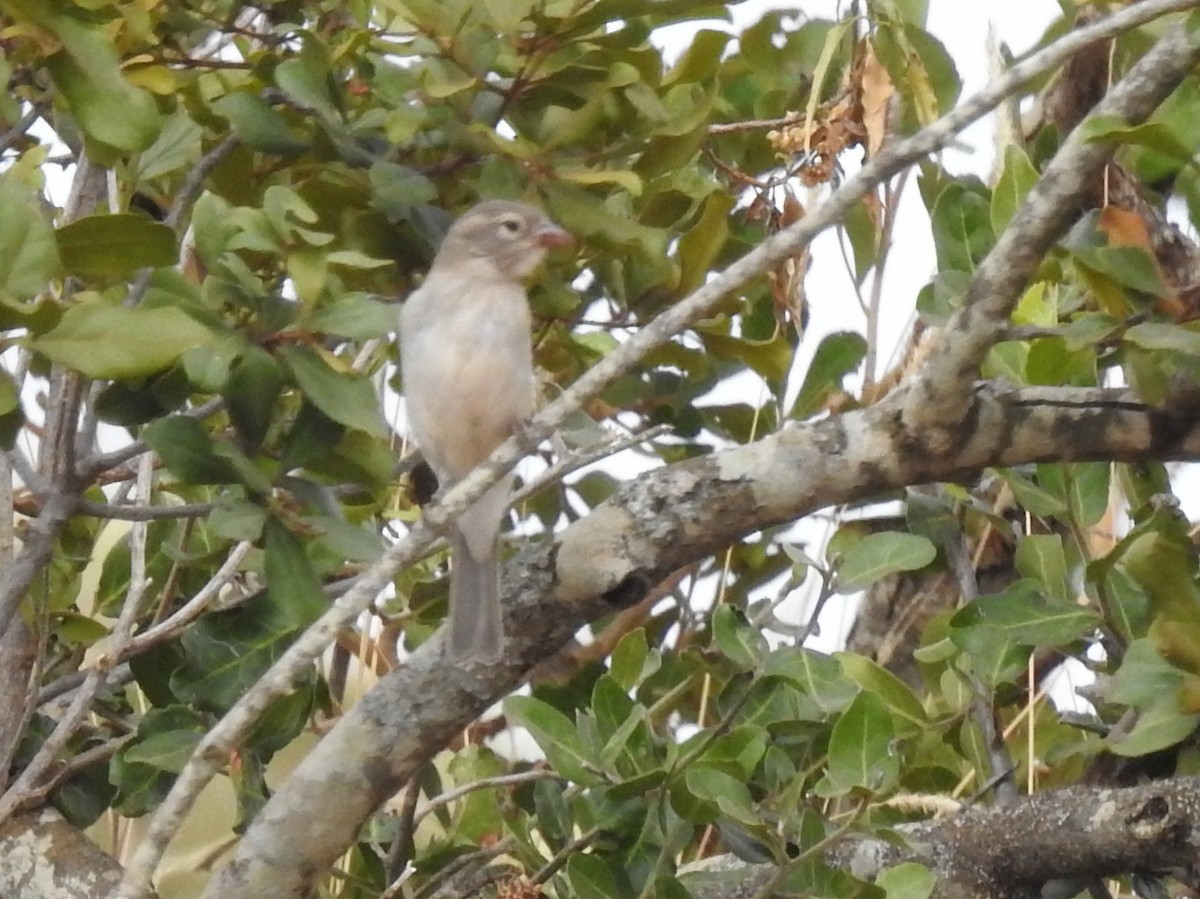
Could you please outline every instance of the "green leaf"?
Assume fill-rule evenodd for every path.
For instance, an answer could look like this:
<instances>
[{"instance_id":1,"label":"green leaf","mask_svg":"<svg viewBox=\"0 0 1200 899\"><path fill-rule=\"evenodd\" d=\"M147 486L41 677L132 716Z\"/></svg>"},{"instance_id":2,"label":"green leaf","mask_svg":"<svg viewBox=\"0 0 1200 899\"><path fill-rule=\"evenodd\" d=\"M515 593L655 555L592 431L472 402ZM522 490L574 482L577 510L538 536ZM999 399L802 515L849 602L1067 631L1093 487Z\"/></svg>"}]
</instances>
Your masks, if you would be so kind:
<instances>
[{"instance_id":1,"label":"green leaf","mask_svg":"<svg viewBox=\"0 0 1200 899\"><path fill-rule=\"evenodd\" d=\"M679 240L677 251L681 272L681 276L677 291L680 296L690 293L702 284L709 275L715 261L726 245L729 238L728 214L736 202L736 197L723 191L715 191L705 200L700 218Z\"/></svg>"},{"instance_id":2,"label":"green leaf","mask_svg":"<svg viewBox=\"0 0 1200 899\"><path fill-rule=\"evenodd\" d=\"M154 422L146 427L143 435L147 445L156 452L170 471L185 484L222 484L238 482L238 474L230 462L215 453L212 438L200 422L186 416L171 416Z\"/></svg>"},{"instance_id":3,"label":"green leaf","mask_svg":"<svg viewBox=\"0 0 1200 899\"><path fill-rule=\"evenodd\" d=\"M1015 564L1019 572L1025 577L1034 579L1040 583L1048 596L1057 599L1067 601L1071 599L1072 593L1068 581L1067 563L1061 536L1056 534L1034 534L1022 538L1018 544L1015 556Z\"/></svg>"},{"instance_id":4,"label":"green leaf","mask_svg":"<svg viewBox=\"0 0 1200 899\"><path fill-rule=\"evenodd\" d=\"M995 237L991 222L991 205L986 189L972 178L949 183L938 197L931 211L933 234L939 269L972 272L992 247Z\"/></svg>"},{"instance_id":5,"label":"green leaf","mask_svg":"<svg viewBox=\"0 0 1200 899\"><path fill-rule=\"evenodd\" d=\"M436 196L436 188L427 177L408 167L385 161L376 161L370 168L369 177L372 190L371 206L391 219L402 219L408 217L413 206L433 200Z\"/></svg>"},{"instance_id":6,"label":"green leaf","mask_svg":"<svg viewBox=\"0 0 1200 899\"><path fill-rule=\"evenodd\" d=\"M1116 115L1088 117L1080 127L1080 136L1090 142L1109 142L1119 144L1145 146L1185 164L1191 161L1191 152L1172 131L1168 125L1162 122L1150 122L1134 125L1130 125Z\"/></svg>"},{"instance_id":7,"label":"green leaf","mask_svg":"<svg viewBox=\"0 0 1200 899\"><path fill-rule=\"evenodd\" d=\"M990 213L992 229L995 234L1001 234L1009 223L1031 188L1036 184L1039 174L1022 148L1014 144L1007 147L1004 154L1003 168L992 194Z\"/></svg>"},{"instance_id":8,"label":"green leaf","mask_svg":"<svg viewBox=\"0 0 1200 899\"><path fill-rule=\"evenodd\" d=\"M1130 644L1108 690L1108 698L1115 702L1138 708L1149 707L1165 696L1175 697L1187 678L1188 673L1173 665L1158 652L1150 638L1140 638Z\"/></svg>"},{"instance_id":9,"label":"green leaf","mask_svg":"<svg viewBox=\"0 0 1200 899\"><path fill-rule=\"evenodd\" d=\"M251 345L231 365L228 379L222 391L233 423L248 450L255 451L261 446L277 412L277 402L285 382L285 377L280 365L269 352Z\"/></svg>"},{"instance_id":10,"label":"green leaf","mask_svg":"<svg viewBox=\"0 0 1200 899\"><path fill-rule=\"evenodd\" d=\"M247 92L228 93L213 104L214 111L228 119L235 134L248 146L257 151L289 156L304 152L311 143L308 139L295 133L281 114L267 104L258 95Z\"/></svg>"},{"instance_id":11,"label":"green leaf","mask_svg":"<svg viewBox=\"0 0 1200 899\"><path fill-rule=\"evenodd\" d=\"M60 90L81 130L91 138L105 145L129 152L138 152L150 146L156 138L161 124L156 104L149 93L130 84L121 74L119 58L112 43L100 28L92 28L69 16L53 14L47 17L47 23L62 42L63 50L52 55L46 61L46 67Z\"/></svg>"},{"instance_id":12,"label":"green leaf","mask_svg":"<svg viewBox=\"0 0 1200 899\"><path fill-rule=\"evenodd\" d=\"M211 331L183 312L174 308L128 308L93 302L75 306L67 310L59 324L42 336L30 341L31 348L55 361L94 379L110 379L142 377L164 370L176 362L185 350L211 342L216 337Z\"/></svg>"},{"instance_id":13,"label":"green leaf","mask_svg":"<svg viewBox=\"0 0 1200 899\"><path fill-rule=\"evenodd\" d=\"M928 726L928 717L918 698L901 679L872 660L854 653L840 652L835 655L847 677L863 689L879 697L887 706L892 713L894 722L902 726L905 735L914 735Z\"/></svg>"},{"instance_id":14,"label":"green leaf","mask_svg":"<svg viewBox=\"0 0 1200 899\"><path fill-rule=\"evenodd\" d=\"M929 899L937 883L937 875L925 866L910 862L905 862L886 869L880 873L876 879L876 884L886 892L886 899Z\"/></svg>"},{"instance_id":15,"label":"green leaf","mask_svg":"<svg viewBox=\"0 0 1200 899\"><path fill-rule=\"evenodd\" d=\"M891 717L885 704L879 697L869 691L862 691L836 721L831 732L828 751L829 762L826 777L833 795L841 795L855 789L863 789L872 792L884 792L892 786L899 772L899 759L891 752L891 743L895 736Z\"/></svg>"},{"instance_id":16,"label":"green leaf","mask_svg":"<svg viewBox=\"0 0 1200 899\"><path fill-rule=\"evenodd\" d=\"M239 700L280 657L295 638L295 613L264 592L237 608L209 614L183 633L182 643L186 653L184 663L170 676L170 687L178 699L221 714Z\"/></svg>"},{"instance_id":17,"label":"green leaf","mask_svg":"<svg viewBox=\"0 0 1200 899\"><path fill-rule=\"evenodd\" d=\"M1075 463L1066 465L1071 513L1077 523L1082 527L1093 527L1101 522L1109 508L1112 465L1108 462L1096 462L1094 463Z\"/></svg>"},{"instance_id":18,"label":"green leaf","mask_svg":"<svg viewBox=\"0 0 1200 899\"><path fill-rule=\"evenodd\" d=\"M628 899L632 892L626 881L607 860L595 854L576 852L569 855L565 870L566 878L570 882L572 894L580 899Z\"/></svg>"},{"instance_id":19,"label":"green leaf","mask_svg":"<svg viewBox=\"0 0 1200 899\"><path fill-rule=\"evenodd\" d=\"M377 396L370 380L358 374L339 373L330 367L313 351L305 347L290 346L282 348L282 354L304 395L323 413L333 421L381 438L385 433L380 414Z\"/></svg>"},{"instance_id":20,"label":"green leaf","mask_svg":"<svg viewBox=\"0 0 1200 899\"><path fill-rule=\"evenodd\" d=\"M10 450L14 444L24 422L24 417L19 398L19 392L17 386L8 372L0 369L0 449Z\"/></svg>"},{"instance_id":21,"label":"green leaf","mask_svg":"<svg viewBox=\"0 0 1200 899\"><path fill-rule=\"evenodd\" d=\"M545 754L552 768L569 780L585 785L597 785L602 782L597 773L600 769L600 763L587 752L584 743L575 727L567 717L544 701L528 696L510 696L504 702L505 715L513 722L525 727Z\"/></svg>"},{"instance_id":22,"label":"green leaf","mask_svg":"<svg viewBox=\"0 0 1200 899\"><path fill-rule=\"evenodd\" d=\"M1200 356L1200 333L1187 327L1159 322L1142 322L1128 329L1122 337L1127 342L1151 350L1167 350Z\"/></svg>"},{"instance_id":23,"label":"green leaf","mask_svg":"<svg viewBox=\"0 0 1200 899\"><path fill-rule=\"evenodd\" d=\"M340 99L334 94L334 82L329 68L328 51L313 33L301 30L295 35L301 39L301 49L299 53L283 61L275 68L274 77L276 84L282 91L299 104L315 111L329 119L341 119Z\"/></svg>"},{"instance_id":24,"label":"green leaf","mask_svg":"<svg viewBox=\"0 0 1200 899\"><path fill-rule=\"evenodd\" d=\"M646 669L650 656L645 629L638 627L624 635L611 654L609 674L623 689L632 690L647 673Z\"/></svg>"},{"instance_id":25,"label":"green leaf","mask_svg":"<svg viewBox=\"0 0 1200 899\"><path fill-rule=\"evenodd\" d=\"M839 662L826 655L810 650L791 647L781 647L770 654L765 667L766 674L785 678L798 686L824 715L834 714L845 708L858 693L858 688L845 674Z\"/></svg>"},{"instance_id":26,"label":"green leaf","mask_svg":"<svg viewBox=\"0 0 1200 899\"><path fill-rule=\"evenodd\" d=\"M5 212L0 218L0 301L25 301L37 295L47 287L47 282L58 274L61 263L54 230L34 198L34 193L10 172L0 179L0 206Z\"/></svg>"},{"instance_id":27,"label":"green leaf","mask_svg":"<svg viewBox=\"0 0 1200 899\"><path fill-rule=\"evenodd\" d=\"M1012 491L1018 503L1034 515L1041 516L1060 515L1069 511L1068 504L1050 492L1041 488L1030 479L1012 469L1005 469L998 472L1001 478Z\"/></svg>"},{"instance_id":28,"label":"green leaf","mask_svg":"<svg viewBox=\"0 0 1200 899\"><path fill-rule=\"evenodd\" d=\"M120 279L130 276L142 268L174 265L178 255L174 230L169 227L138 214L127 213L85 216L58 229L56 235L59 253L66 271L82 276Z\"/></svg>"},{"instance_id":29,"label":"green leaf","mask_svg":"<svg viewBox=\"0 0 1200 899\"><path fill-rule=\"evenodd\" d=\"M146 182L181 169L199 159L204 129L181 108L166 120L157 140L141 154L137 161L135 180L140 183Z\"/></svg>"},{"instance_id":30,"label":"green leaf","mask_svg":"<svg viewBox=\"0 0 1200 899\"><path fill-rule=\"evenodd\" d=\"M867 347L865 339L857 332L837 332L824 338L815 353L800 390L789 414L789 419L804 420L822 409L832 394L841 387L844 377L857 369L866 353Z\"/></svg>"},{"instance_id":31,"label":"green leaf","mask_svg":"<svg viewBox=\"0 0 1200 899\"><path fill-rule=\"evenodd\" d=\"M174 730L156 733L134 743L125 754L126 760L133 763L148 765L157 769L174 773L179 773L190 758L205 732L205 728L198 726L184 730ZM147 716L154 714L153 709Z\"/></svg>"},{"instance_id":32,"label":"green leaf","mask_svg":"<svg viewBox=\"0 0 1200 899\"><path fill-rule=\"evenodd\" d=\"M888 532L868 535L848 549L837 562L836 583L838 592L847 593L860 590L888 575L903 571L918 570L930 564L936 556L936 548L927 538L902 532Z\"/></svg>"},{"instance_id":33,"label":"green leaf","mask_svg":"<svg viewBox=\"0 0 1200 899\"><path fill-rule=\"evenodd\" d=\"M755 668L760 664L767 651L767 643L760 631L749 623L741 611L728 604L717 605L712 617L713 635L718 647L724 655L742 670L749 670Z\"/></svg>"},{"instance_id":34,"label":"green leaf","mask_svg":"<svg viewBox=\"0 0 1200 899\"><path fill-rule=\"evenodd\" d=\"M379 301L364 293L349 293L322 307L306 320L302 327L315 332L362 340L386 336L390 332L396 329L397 307L393 304Z\"/></svg>"},{"instance_id":35,"label":"green leaf","mask_svg":"<svg viewBox=\"0 0 1200 899\"><path fill-rule=\"evenodd\" d=\"M684 777L685 788L694 798L707 805L715 806L721 815L739 823L753 826L759 823L760 819L754 808L754 804L745 782L715 768L700 763L687 767Z\"/></svg>"},{"instance_id":36,"label":"green leaf","mask_svg":"<svg viewBox=\"0 0 1200 899\"><path fill-rule=\"evenodd\" d=\"M999 593L975 599L951 618L952 636L959 645L968 648L976 644L970 636L958 637L964 631L977 635L979 643L1002 638L1022 646L1032 647L1064 645L1091 633L1099 626L1101 619L1096 611L1073 602L1048 598L1037 584L1027 580L1018 582Z\"/></svg>"},{"instance_id":37,"label":"green leaf","mask_svg":"<svg viewBox=\"0 0 1200 899\"><path fill-rule=\"evenodd\" d=\"M1174 694L1162 698L1141 712L1133 729L1125 736L1107 743L1108 749L1118 756L1133 757L1149 754L1178 744L1192 735L1200 724L1200 713L1186 713L1182 711Z\"/></svg>"},{"instance_id":38,"label":"green leaf","mask_svg":"<svg viewBox=\"0 0 1200 899\"><path fill-rule=\"evenodd\" d=\"M285 627L295 630L305 628L329 608L329 602L307 556L303 544L273 515L266 520L264 530L264 572L269 596L284 614Z\"/></svg>"}]
</instances>

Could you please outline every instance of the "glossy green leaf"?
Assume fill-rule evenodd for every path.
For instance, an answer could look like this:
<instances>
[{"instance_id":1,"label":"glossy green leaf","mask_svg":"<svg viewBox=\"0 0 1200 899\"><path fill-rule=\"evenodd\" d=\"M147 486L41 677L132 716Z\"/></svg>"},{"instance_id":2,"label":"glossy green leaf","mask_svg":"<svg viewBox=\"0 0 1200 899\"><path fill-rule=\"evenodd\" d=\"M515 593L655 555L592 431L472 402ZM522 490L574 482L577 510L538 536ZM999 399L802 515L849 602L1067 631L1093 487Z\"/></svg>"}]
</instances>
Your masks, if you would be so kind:
<instances>
[{"instance_id":1,"label":"glossy green leaf","mask_svg":"<svg viewBox=\"0 0 1200 899\"><path fill-rule=\"evenodd\" d=\"M751 669L759 665L767 650L767 644L760 632L749 623L742 612L727 604L721 604L714 611L712 624L714 637L718 647L724 655L742 669Z\"/></svg>"},{"instance_id":2,"label":"glossy green leaf","mask_svg":"<svg viewBox=\"0 0 1200 899\"><path fill-rule=\"evenodd\" d=\"M69 272L86 277L122 278L130 276L141 268L172 265L177 259L176 237L171 228L136 214L87 215L58 229L55 236L64 268Z\"/></svg>"},{"instance_id":3,"label":"glossy green leaf","mask_svg":"<svg viewBox=\"0 0 1200 899\"><path fill-rule=\"evenodd\" d=\"M54 230L38 206L33 193L20 183L17 178L9 174L0 179L0 207L6 211L0 218L0 302L20 302L28 300L47 288L48 281L59 273L60 258Z\"/></svg>"},{"instance_id":4,"label":"glossy green leaf","mask_svg":"<svg viewBox=\"0 0 1200 899\"><path fill-rule=\"evenodd\" d=\"M279 363L269 353L257 347L248 347L231 365L228 379L223 387L222 394L235 427L248 449L256 450L264 440L278 410L277 403L285 382L285 376Z\"/></svg>"},{"instance_id":5,"label":"glossy green leaf","mask_svg":"<svg viewBox=\"0 0 1200 899\"><path fill-rule=\"evenodd\" d=\"M936 548L927 538L911 534L896 532L887 532L868 535L852 546L838 561L835 580L838 591L844 593L857 591L891 574L923 568L931 563L936 556Z\"/></svg>"},{"instance_id":6,"label":"glossy green leaf","mask_svg":"<svg viewBox=\"0 0 1200 899\"><path fill-rule=\"evenodd\" d=\"M1056 534L1035 534L1026 536L1019 541L1014 560L1018 571L1024 576L1036 580L1049 597L1065 601L1073 597L1068 581L1067 561L1061 536Z\"/></svg>"},{"instance_id":7,"label":"glossy green leaf","mask_svg":"<svg viewBox=\"0 0 1200 899\"><path fill-rule=\"evenodd\" d=\"M588 752L575 727L565 715L541 700L527 696L510 696L504 702L505 715L514 722L526 728L544 753L554 770L576 783L595 784L600 781L596 773L600 770L599 761Z\"/></svg>"},{"instance_id":8,"label":"glossy green leaf","mask_svg":"<svg viewBox=\"0 0 1200 899\"><path fill-rule=\"evenodd\" d=\"M1003 165L1000 176L992 193L990 214L992 229L995 234L1000 234L1006 228L1029 191L1037 181L1039 175L1024 150L1017 146L1005 147Z\"/></svg>"},{"instance_id":9,"label":"glossy green leaf","mask_svg":"<svg viewBox=\"0 0 1200 899\"><path fill-rule=\"evenodd\" d=\"M891 743L895 736L890 713L882 700L872 692L862 691L837 720L831 732L828 753L829 762L826 777L833 796L857 789L878 792L886 791L893 785L899 772L899 759L892 751Z\"/></svg>"},{"instance_id":10,"label":"glossy green leaf","mask_svg":"<svg viewBox=\"0 0 1200 899\"><path fill-rule=\"evenodd\" d=\"M264 572L269 596L282 614L281 619L287 628L298 630L309 625L328 609L329 603L299 538L274 517L267 517L264 528Z\"/></svg>"},{"instance_id":11,"label":"glossy green leaf","mask_svg":"<svg viewBox=\"0 0 1200 899\"><path fill-rule=\"evenodd\" d=\"M919 732L928 725L928 717L919 700L907 684L893 673L872 660L854 653L840 652L836 657L847 677L864 690L872 693L885 703L893 716L898 732L908 735Z\"/></svg>"},{"instance_id":12,"label":"glossy green leaf","mask_svg":"<svg viewBox=\"0 0 1200 899\"><path fill-rule=\"evenodd\" d=\"M145 429L143 436L148 446L156 452L170 471L184 483L197 484L217 484L232 483L238 480L237 472L230 462L216 454L213 440L202 424L194 419L182 416L171 416L154 422Z\"/></svg>"},{"instance_id":13,"label":"glossy green leaf","mask_svg":"<svg viewBox=\"0 0 1200 899\"><path fill-rule=\"evenodd\" d=\"M185 350L213 341L215 334L179 309L169 308L128 308L97 303L87 303L69 308L58 325L45 334L30 341L31 348L53 360L94 379L135 378L159 372L176 362Z\"/></svg>"},{"instance_id":14,"label":"glossy green leaf","mask_svg":"<svg viewBox=\"0 0 1200 899\"><path fill-rule=\"evenodd\" d=\"M815 353L800 390L789 414L789 419L804 420L821 410L830 397L840 389L845 376L857 370L866 353L867 345L863 337L855 332L838 332L824 338Z\"/></svg>"},{"instance_id":15,"label":"glossy green leaf","mask_svg":"<svg viewBox=\"0 0 1200 899\"><path fill-rule=\"evenodd\" d=\"M624 877L611 865L602 858L594 854L582 853L572 853L567 860L565 872L572 889L572 894L583 899L627 899L630 891Z\"/></svg>"},{"instance_id":16,"label":"glossy green leaf","mask_svg":"<svg viewBox=\"0 0 1200 899\"><path fill-rule=\"evenodd\" d=\"M932 894L938 879L935 873L923 865L910 862L905 862L886 869L880 873L876 879L876 884L886 892L886 899L928 899Z\"/></svg>"},{"instance_id":17,"label":"glossy green leaf","mask_svg":"<svg viewBox=\"0 0 1200 899\"><path fill-rule=\"evenodd\" d=\"M68 15L53 15L48 17L50 25L64 48L46 59L46 66L66 101L81 130L91 138L113 148L133 152L144 150L154 142L161 126L161 119L151 94L130 84L122 75L117 54L101 29L92 27Z\"/></svg>"},{"instance_id":18,"label":"glossy green leaf","mask_svg":"<svg viewBox=\"0 0 1200 899\"><path fill-rule=\"evenodd\" d=\"M351 428L356 428L374 436L383 436L384 432L375 391L370 381L361 375L338 372L325 363L316 353L304 347L292 346L283 348L282 355L305 396L330 419Z\"/></svg>"}]
</instances>

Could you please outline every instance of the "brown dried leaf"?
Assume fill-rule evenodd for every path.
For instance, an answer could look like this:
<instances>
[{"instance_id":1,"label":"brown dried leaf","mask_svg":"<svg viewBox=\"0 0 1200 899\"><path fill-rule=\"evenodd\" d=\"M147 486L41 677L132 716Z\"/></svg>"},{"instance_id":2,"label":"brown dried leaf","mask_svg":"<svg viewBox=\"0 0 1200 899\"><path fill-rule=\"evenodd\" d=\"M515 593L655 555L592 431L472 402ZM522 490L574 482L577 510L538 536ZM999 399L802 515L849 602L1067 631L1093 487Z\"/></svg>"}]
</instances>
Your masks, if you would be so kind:
<instances>
[{"instance_id":1,"label":"brown dried leaf","mask_svg":"<svg viewBox=\"0 0 1200 899\"><path fill-rule=\"evenodd\" d=\"M878 60L872 47L868 46L861 79L861 96L863 124L867 135L868 158L877 154L887 136L888 126L888 111L895 89L885 68Z\"/></svg>"}]
</instances>

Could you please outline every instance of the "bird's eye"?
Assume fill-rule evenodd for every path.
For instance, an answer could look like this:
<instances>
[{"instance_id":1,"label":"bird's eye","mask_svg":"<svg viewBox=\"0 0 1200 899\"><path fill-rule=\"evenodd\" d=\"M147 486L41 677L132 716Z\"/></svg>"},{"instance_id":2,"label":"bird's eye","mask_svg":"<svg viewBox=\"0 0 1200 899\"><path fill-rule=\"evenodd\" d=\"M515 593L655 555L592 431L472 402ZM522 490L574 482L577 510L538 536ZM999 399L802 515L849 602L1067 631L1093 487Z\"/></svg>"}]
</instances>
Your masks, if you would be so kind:
<instances>
[{"instance_id":1,"label":"bird's eye","mask_svg":"<svg viewBox=\"0 0 1200 899\"><path fill-rule=\"evenodd\" d=\"M521 219L514 217L507 217L500 220L500 226L507 235L515 235L520 232L522 226Z\"/></svg>"}]
</instances>

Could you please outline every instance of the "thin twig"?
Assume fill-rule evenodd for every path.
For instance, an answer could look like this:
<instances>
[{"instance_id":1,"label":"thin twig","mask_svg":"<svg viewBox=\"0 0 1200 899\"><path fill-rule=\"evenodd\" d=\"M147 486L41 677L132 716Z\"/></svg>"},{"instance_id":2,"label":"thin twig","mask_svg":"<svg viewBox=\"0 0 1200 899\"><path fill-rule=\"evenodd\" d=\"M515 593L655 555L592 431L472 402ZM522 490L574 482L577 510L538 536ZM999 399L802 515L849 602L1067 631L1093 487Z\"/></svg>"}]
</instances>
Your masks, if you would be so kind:
<instances>
[{"instance_id":1,"label":"thin twig","mask_svg":"<svg viewBox=\"0 0 1200 899\"><path fill-rule=\"evenodd\" d=\"M545 883L567 863L571 857L585 849L598 838L603 831L601 827L593 827L566 845L529 879L532 884L537 885Z\"/></svg>"},{"instance_id":2,"label":"thin twig","mask_svg":"<svg viewBox=\"0 0 1200 899\"><path fill-rule=\"evenodd\" d=\"M204 518L211 514L218 506L216 502L157 506L135 505L123 505L85 500L78 503L78 514L101 519L140 522L189 518Z\"/></svg>"},{"instance_id":3,"label":"thin twig","mask_svg":"<svg viewBox=\"0 0 1200 899\"><path fill-rule=\"evenodd\" d=\"M168 618L129 640L117 653L117 661L123 661L132 658L176 637L188 626L202 615L219 595L221 590L235 577L242 563L253 547L251 542L245 541L236 545L218 570L200 590L183 606Z\"/></svg>"},{"instance_id":4,"label":"thin twig","mask_svg":"<svg viewBox=\"0 0 1200 899\"><path fill-rule=\"evenodd\" d=\"M641 444L654 440L670 431L670 427L666 425L659 425L624 436L612 439L597 446L583 448L567 454L560 455L557 461L543 472L533 481L524 485L514 493L510 505L515 506L549 486L560 482L567 476L582 468Z\"/></svg>"},{"instance_id":5,"label":"thin twig","mask_svg":"<svg viewBox=\"0 0 1200 899\"><path fill-rule=\"evenodd\" d=\"M751 130L774 129L786 127L804 122L806 117L803 111L776 118L769 119L747 120L738 122L722 123L714 123L707 128L708 135L720 135Z\"/></svg>"},{"instance_id":6,"label":"thin twig","mask_svg":"<svg viewBox=\"0 0 1200 899\"><path fill-rule=\"evenodd\" d=\"M79 476L84 482L90 482L104 472L129 462L148 450L143 440L137 440L116 451L91 456L79 462ZM223 398L215 397L199 405L185 410L182 415L200 420L216 413L224 408Z\"/></svg>"},{"instance_id":7,"label":"thin twig","mask_svg":"<svg viewBox=\"0 0 1200 899\"><path fill-rule=\"evenodd\" d=\"M4 153L26 134L31 127L41 118L43 110L41 101L32 103L30 107L14 125L0 137L0 153Z\"/></svg>"},{"instance_id":8,"label":"thin twig","mask_svg":"<svg viewBox=\"0 0 1200 899\"><path fill-rule=\"evenodd\" d=\"M528 771L479 779L443 793L434 798L416 814L414 825L419 825L424 818L438 809L474 792L481 790L504 786L510 786L550 779L565 780L560 774L548 769L533 769Z\"/></svg>"},{"instance_id":9,"label":"thin twig","mask_svg":"<svg viewBox=\"0 0 1200 899\"><path fill-rule=\"evenodd\" d=\"M385 875L392 886L398 885L410 865L414 850L415 817L421 790L418 776L413 776L405 787L401 808L397 818L397 829L385 861Z\"/></svg>"}]
</instances>

